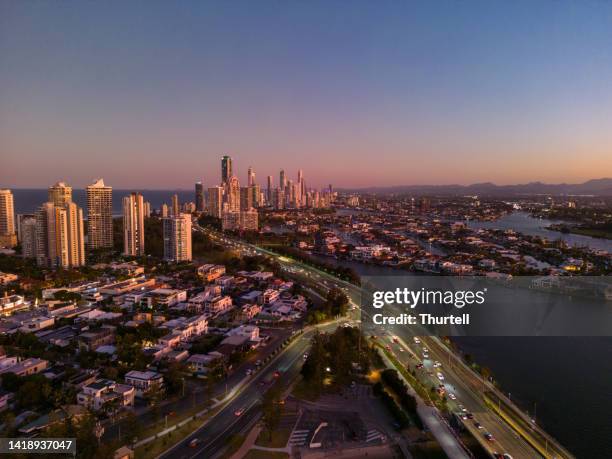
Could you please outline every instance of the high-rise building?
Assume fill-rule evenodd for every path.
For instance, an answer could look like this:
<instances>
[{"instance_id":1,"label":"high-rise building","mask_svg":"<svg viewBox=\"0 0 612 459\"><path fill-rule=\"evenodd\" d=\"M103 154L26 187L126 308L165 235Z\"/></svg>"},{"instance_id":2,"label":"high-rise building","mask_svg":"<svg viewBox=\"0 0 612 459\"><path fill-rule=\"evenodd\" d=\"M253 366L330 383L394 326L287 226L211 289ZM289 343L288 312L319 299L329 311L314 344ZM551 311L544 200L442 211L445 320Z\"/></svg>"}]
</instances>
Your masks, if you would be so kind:
<instances>
[{"instance_id":1,"label":"high-rise building","mask_svg":"<svg viewBox=\"0 0 612 459\"><path fill-rule=\"evenodd\" d=\"M227 185L227 190L226 197L227 197L226 201L231 211L240 211L240 186L238 178L235 176L231 176Z\"/></svg>"},{"instance_id":2,"label":"high-rise building","mask_svg":"<svg viewBox=\"0 0 612 459\"><path fill-rule=\"evenodd\" d=\"M249 209L240 211L240 219L239 224L241 230L252 231L258 231L258 211L253 208Z\"/></svg>"},{"instance_id":3,"label":"high-rise building","mask_svg":"<svg viewBox=\"0 0 612 459\"><path fill-rule=\"evenodd\" d=\"M48 190L48 202L52 202L55 206L62 206L69 202L72 202L72 188L64 182L58 182L52 186Z\"/></svg>"},{"instance_id":4,"label":"high-rise building","mask_svg":"<svg viewBox=\"0 0 612 459\"><path fill-rule=\"evenodd\" d=\"M144 208L144 217L146 218L150 218L151 214L151 206L150 202L146 201L145 200L143 210Z\"/></svg>"},{"instance_id":5,"label":"high-rise building","mask_svg":"<svg viewBox=\"0 0 612 459\"><path fill-rule=\"evenodd\" d=\"M280 171L279 178L279 186L282 191L285 191L286 184L287 184L285 175L285 171L281 169Z\"/></svg>"},{"instance_id":6,"label":"high-rise building","mask_svg":"<svg viewBox=\"0 0 612 459\"><path fill-rule=\"evenodd\" d=\"M204 189L203 185L201 181L200 181L195 184L195 199L196 211L198 212L202 212L205 210L204 203Z\"/></svg>"},{"instance_id":7,"label":"high-rise building","mask_svg":"<svg viewBox=\"0 0 612 459\"><path fill-rule=\"evenodd\" d=\"M13 195L11 191L7 189L0 189L0 246L7 247L14 247L17 243L17 238L15 230L15 223L14 208Z\"/></svg>"},{"instance_id":8,"label":"high-rise building","mask_svg":"<svg viewBox=\"0 0 612 459\"><path fill-rule=\"evenodd\" d=\"M25 258L36 258L37 250L37 238L36 219L34 215L19 215L19 239L22 249L22 256Z\"/></svg>"},{"instance_id":9,"label":"high-rise building","mask_svg":"<svg viewBox=\"0 0 612 459\"><path fill-rule=\"evenodd\" d=\"M240 190L240 209L245 210L254 207L253 194L252 187L241 187Z\"/></svg>"},{"instance_id":10,"label":"high-rise building","mask_svg":"<svg viewBox=\"0 0 612 459\"><path fill-rule=\"evenodd\" d=\"M108 248L113 248L113 230L112 207L112 187L105 185L103 179L98 179L92 184L86 187L87 201L88 219L87 234L88 238L87 243L89 249Z\"/></svg>"},{"instance_id":11,"label":"high-rise building","mask_svg":"<svg viewBox=\"0 0 612 459\"><path fill-rule=\"evenodd\" d=\"M248 186L252 186L255 185L255 173L252 167L253 166L249 166L248 171L248 177L247 184Z\"/></svg>"},{"instance_id":12,"label":"high-rise building","mask_svg":"<svg viewBox=\"0 0 612 459\"><path fill-rule=\"evenodd\" d=\"M180 206L178 196L179 195L175 194L172 197L172 215L174 216L178 216L180 213Z\"/></svg>"},{"instance_id":13,"label":"high-rise building","mask_svg":"<svg viewBox=\"0 0 612 459\"><path fill-rule=\"evenodd\" d=\"M226 205L226 209L222 212L222 230L226 231L229 230L240 230L240 211L235 211L229 210Z\"/></svg>"},{"instance_id":14,"label":"high-rise building","mask_svg":"<svg viewBox=\"0 0 612 459\"><path fill-rule=\"evenodd\" d=\"M232 158L226 155L221 158L221 174L222 184L227 184L233 175L232 162Z\"/></svg>"},{"instance_id":15,"label":"high-rise building","mask_svg":"<svg viewBox=\"0 0 612 459\"><path fill-rule=\"evenodd\" d=\"M123 217L124 255L131 256L145 256L145 231L144 227L145 209L145 203L142 194L138 193L131 193L130 195L123 198Z\"/></svg>"},{"instance_id":16,"label":"high-rise building","mask_svg":"<svg viewBox=\"0 0 612 459\"><path fill-rule=\"evenodd\" d=\"M266 198L268 205L272 205L272 194L273 180L273 176L269 175L267 178L267 189Z\"/></svg>"},{"instance_id":17,"label":"high-rise building","mask_svg":"<svg viewBox=\"0 0 612 459\"><path fill-rule=\"evenodd\" d=\"M277 187L272 190L272 195L271 204L273 208L278 210L286 208L285 207L285 195L283 190L282 190L278 187Z\"/></svg>"},{"instance_id":18,"label":"high-rise building","mask_svg":"<svg viewBox=\"0 0 612 459\"><path fill-rule=\"evenodd\" d=\"M263 205L261 196L262 196L261 190L259 185L255 184L248 187L249 191L250 195L251 193L252 206L256 208L260 207Z\"/></svg>"},{"instance_id":19,"label":"high-rise building","mask_svg":"<svg viewBox=\"0 0 612 459\"><path fill-rule=\"evenodd\" d=\"M169 217L163 219L164 259L170 261L174 262L191 261L192 257L192 245L191 214L180 214Z\"/></svg>"},{"instance_id":20,"label":"high-rise building","mask_svg":"<svg viewBox=\"0 0 612 459\"><path fill-rule=\"evenodd\" d=\"M219 186L208 188L208 215L218 218L222 218L223 200L223 187Z\"/></svg>"},{"instance_id":21,"label":"high-rise building","mask_svg":"<svg viewBox=\"0 0 612 459\"><path fill-rule=\"evenodd\" d=\"M52 202L45 202L36 212L36 253L37 263L41 266L53 268L57 267L68 268L85 265L84 235L83 214L82 209L72 202L68 202L63 205L56 205Z\"/></svg>"},{"instance_id":22,"label":"high-rise building","mask_svg":"<svg viewBox=\"0 0 612 459\"><path fill-rule=\"evenodd\" d=\"M169 212L168 205L165 203L164 202L161 206L160 211L161 217L164 218L168 217L169 216Z\"/></svg>"}]
</instances>

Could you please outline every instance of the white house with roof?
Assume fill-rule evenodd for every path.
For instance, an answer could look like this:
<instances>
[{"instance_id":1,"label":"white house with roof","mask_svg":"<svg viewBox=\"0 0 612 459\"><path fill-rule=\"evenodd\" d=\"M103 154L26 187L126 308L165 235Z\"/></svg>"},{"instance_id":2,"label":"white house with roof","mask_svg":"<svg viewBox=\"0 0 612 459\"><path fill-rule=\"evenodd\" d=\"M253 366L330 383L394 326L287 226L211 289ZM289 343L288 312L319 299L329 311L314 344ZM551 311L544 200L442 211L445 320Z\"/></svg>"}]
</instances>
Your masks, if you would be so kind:
<instances>
[{"instance_id":1,"label":"white house with roof","mask_svg":"<svg viewBox=\"0 0 612 459\"><path fill-rule=\"evenodd\" d=\"M137 397L143 397L152 390L161 388L163 384L163 376L157 372L151 371L143 371L133 370L125 374L125 383L135 388Z\"/></svg>"}]
</instances>

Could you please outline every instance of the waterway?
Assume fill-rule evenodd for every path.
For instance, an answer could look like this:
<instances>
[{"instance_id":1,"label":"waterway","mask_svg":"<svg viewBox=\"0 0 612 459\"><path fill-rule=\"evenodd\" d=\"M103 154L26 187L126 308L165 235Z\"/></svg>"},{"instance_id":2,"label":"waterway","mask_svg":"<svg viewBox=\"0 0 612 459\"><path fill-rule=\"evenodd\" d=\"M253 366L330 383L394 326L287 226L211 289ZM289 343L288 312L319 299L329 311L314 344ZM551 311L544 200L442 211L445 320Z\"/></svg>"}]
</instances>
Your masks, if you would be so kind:
<instances>
[{"instance_id":1,"label":"waterway","mask_svg":"<svg viewBox=\"0 0 612 459\"><path fill-rule=\"evenodd\" d=\"M609 418L612 411L612 338L608 337L462 337L453 339L465 353L470 353L476 362L491 369L492 373L503 389L519 407L535 415L537 422L579 458L612 457L612 423ZM335 262L343 266L353 268L360 276L383 276L399 272L392 268L316 256L321 260L330 263Z\"/></svg>"},{"instance_id":2,"label":"waterway","mask_svg":"<svg viewBox=\"0 0 612 459\"><path fill-rule=\"evenodd\" d=\"M612 253L612 240L603 239L574 234L568 234L550 230L546 228L551 224L564 223L563 221L535 218L531 217L527 212L514 212L503 217L495 221L468 221L468 227L475 229L483 228L488 229L500 229L504 230L511 229L515 231L534 236L539 236L551 240L556 240L561 239L571 246L585 247L589 247L596 250L605 250Z\"/></svg>"}]
</instances>

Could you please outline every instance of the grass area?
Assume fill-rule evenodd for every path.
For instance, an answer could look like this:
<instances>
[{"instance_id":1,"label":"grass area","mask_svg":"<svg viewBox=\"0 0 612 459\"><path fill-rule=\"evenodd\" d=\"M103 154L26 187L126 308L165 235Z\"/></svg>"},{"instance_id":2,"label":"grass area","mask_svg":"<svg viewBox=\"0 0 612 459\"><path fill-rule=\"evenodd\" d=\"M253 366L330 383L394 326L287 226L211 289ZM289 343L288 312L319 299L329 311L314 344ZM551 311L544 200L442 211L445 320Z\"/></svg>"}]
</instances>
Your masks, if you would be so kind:
<instances>
[{"instance_id":1,"label":"grass area","mask_svg":"<svg viewBox=\"0 0 612 459\"><path fill-rule=\"evenodd\" d=\"M290 456L286 453L282 452L262 451L263 450L250 449L243 459L288 459Z\"/></svg>"},{"instance_id":2,"label":"grass area","mask_svg":"<svg viewBox=\"0 0 612 459\"><path fill-rule=\"evenodd\" d=\"M570 231L571 233L581 235L604 239L612 239L612 233L608 231L604 230L597 229L581 228L571 228Z\"/></svg>"},{"instance_id":3,"label":"grass area","mask_svg":"<svg viewBox=\"0 0 612 459\"><path fill-rule=\"evenodd\" d=\"M227 459L229 458L240 449L245 440L245 436L240 434L233 434L228 438L227 443L226 449L220 457L220 459Z\"/></svg>"},{"instance_id":4,"label":"grass area","mask_svg":"<svg viewBox=\"0 0 612 459\"><path fill-rule=\"evenodd\" d=\"M447 456L441 447L437 442L433 441L429 441L425 442L412 444L410 448L410 452L414 459L446 459Z\"/></svg>"},{"instance_id":5,"label":"grass area","mask_svg":"<svg viewBox=\"0 0 612 459\"><path fill-rule=\"evenodd\" d=\"M155 458L173 445L177 443L182 439L186 437L204 423L205 418L200 418L192 421L162 437L158 438L151 442L136 448L135 455L140 458Z\"/></svg>"},{"instance_id":6,"label":"grass area","mask_svg":"<svg viewBox=\"0 0 612 459\"><path fill-rule=\"evenodd\" d=\"M265 430L261 431L255 442L256 445L259 446L275 448L281 448L285 447L289 439L290 433L291 433L289 429L280 429L272 432L271 437L269 432Z\"/></svg>"},{"instance_id":7,"label":"grass area","mask_svg":"<svg viewBox=\"0 0 612 459\"><path fill-rule=\"evenodd\" d=\"M317 400L320 394L306 383L302 378L300 381L295 384L292 393L293 396L299 399L313 402Z\"/></svg>"}]
</instances>

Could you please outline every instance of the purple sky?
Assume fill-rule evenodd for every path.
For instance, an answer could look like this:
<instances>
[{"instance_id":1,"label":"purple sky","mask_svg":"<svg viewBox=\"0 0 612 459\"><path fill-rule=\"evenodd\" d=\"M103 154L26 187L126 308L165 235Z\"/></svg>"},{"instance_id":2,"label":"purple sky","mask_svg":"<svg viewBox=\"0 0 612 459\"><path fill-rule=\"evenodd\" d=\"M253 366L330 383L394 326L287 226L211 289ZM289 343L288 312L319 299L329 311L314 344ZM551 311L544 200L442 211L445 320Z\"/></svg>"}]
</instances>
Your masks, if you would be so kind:
<instances>
[{"instance_id":1,"label":"purple sky","mask_svg":"<svg viewBox=\"0 0 612 459\"><path fill-rule=\"evenodd\" d=\"M309 186L353 187L378 185L471 183L489 181L501 184L533 181L574 182L612 175L612 2L512 1L436 2L354 1L348 9L345 1L181 2L34 2L8 0L0 5L0 187L45 187L60 179L80 188L99 176L116 188L189 188L200 178L209 186L220 181L220 156L231 154L240 180L245 182L247 166L254 166L259 184L283 167L291 178L302 168Z\"/></svg>"}]
</instances>

